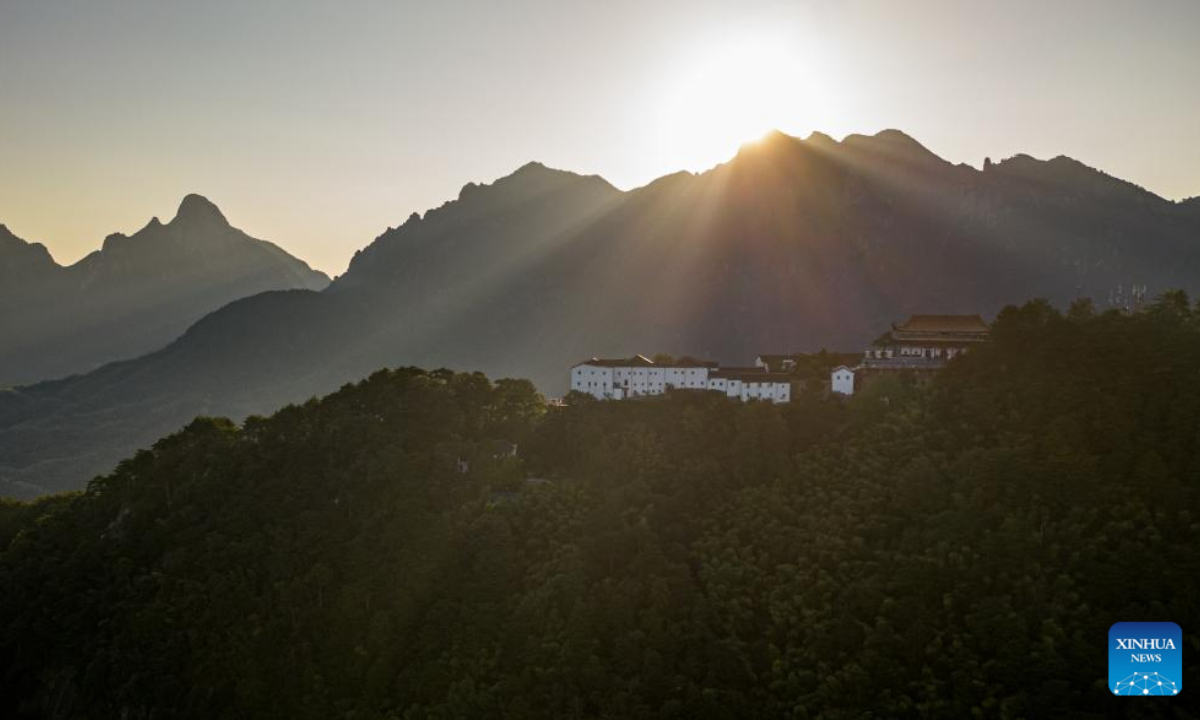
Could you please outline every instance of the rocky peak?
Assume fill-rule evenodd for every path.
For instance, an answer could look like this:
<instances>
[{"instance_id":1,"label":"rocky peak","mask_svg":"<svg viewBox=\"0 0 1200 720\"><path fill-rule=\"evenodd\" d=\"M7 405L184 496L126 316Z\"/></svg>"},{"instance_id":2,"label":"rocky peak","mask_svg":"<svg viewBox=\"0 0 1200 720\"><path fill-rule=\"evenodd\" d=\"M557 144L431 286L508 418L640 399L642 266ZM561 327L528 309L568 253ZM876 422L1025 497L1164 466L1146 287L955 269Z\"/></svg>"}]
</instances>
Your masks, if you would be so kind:
<instances>
[{"instance_id":1,"label":"rocky peak","mask_svg":"<svg viewBox=\"0 0 1200 720\"><path fill-rule=\"evenodd\" d=\"M57 264L53 259L46 247L40 243L34 243L26 241L12 233L4 224L0 224L0 269L8 268L12 269L19 268L26 272L58 268Z\"/></svg>"},{"instance_id":2,"label":"rocky peak","mask_svg":"<svg viewBox=\"0 0 1200 720\"><path fill-rule=\"evenodd\" d=\"M228 222L217 206L206 198L197 194L188 194L183 199L175 216L170 225L213 225L228 226Z\"/></svg>"},{"instance_id":3,"label":"rocky peak","mask_svg":"<svg viewBox=\"0 0 1200 720\"><path fill-rule=\"evenodd\" d=\"M902 131L894 129L885 129L872 136L853 134L846 137L842 142L843 147L858 151L891 159L945 162L922 144Z\"/></svg>"}]
</instances>

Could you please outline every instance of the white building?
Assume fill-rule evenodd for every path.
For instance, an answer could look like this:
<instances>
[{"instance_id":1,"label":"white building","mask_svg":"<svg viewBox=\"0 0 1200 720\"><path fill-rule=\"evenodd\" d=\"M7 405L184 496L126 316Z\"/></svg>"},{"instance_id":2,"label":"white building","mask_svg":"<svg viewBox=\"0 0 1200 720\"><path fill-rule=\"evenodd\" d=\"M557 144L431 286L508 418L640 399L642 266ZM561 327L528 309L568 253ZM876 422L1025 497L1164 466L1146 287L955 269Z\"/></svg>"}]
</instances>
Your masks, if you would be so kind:
<instances>
[{"instance_id":1,"label":"white building","mask_svg":"<svg viewBox=\"0 0 1200 720\"><path fill-rule=\"evenodd\" d=\"M644 356L639 355L625 359L607 359L593 358L574 365L571 372L571 390L589 394L599 399L624 399L636 397L660 395L669 390L701 390L722 392L729 397L743 400L758 399L779 403L790 402L794 377L784 373L770 373L761 368L740 368L720 369L716 362L683 359L667 364L657 364Z\"/></svg>"},{"instance_id":2,"label":"white building","mask_svg":"<svg viewBox=\"0 0 1200 720\"><path fill-rule=\"evenodd\" d=\"M832 392L847 395L852 395L854 391L854 381L855 373L853 369L843 365L834 368L831 374L831 388Z\"/></svg>"},{"instance_id":3,"label":"white building","mask_svg":"<svg viewBox=\"0 0 1200 720\"><path fill-rule=\"evenodd\" d=\"M834 368L831 374L831 391L847 395L853 394L857 384L859 388L871 379L885 373L914 372L929 377L928 372L942 369L953 358L967 351L973 346L986 341L989 333L989 327L979 315L913 315L902 325L893 324L892 329L867 349L860 364L854 367L844 365Z\"/></svg>"},{"instance_id":4,"label":"white building","mask_svg":"<svg viewBox=\"0 0 1200 720\"><path fill-rule=\"evenodd\" d=\"M710 375L708 383L708 390L722 392L731 398L743 400L759 399L779 403L791 402L792 387L797 378L785 373L770 373L759 367L754 368L732 368L713 371Z\"/></svg>"},{"instance_id":5,"label":"white building","mask_svg":"<svg viewBox=\"0 0 1200 720\"><path fill-rule=\"evenodd\" d=\"M624 397L623 392L619 390L614 382L615 371L618 366L609 361L603 361L595 358L573 366L571 374L571 390L589 394L599 399L620 399Z\"/></svg>"},{"instance_id":6,"label":"white building","mask_svg":"<svg viewBox=\"0 0 1200 720\"><path fill-rule=\"evenodd\" d=\"M717 363L693 361L684 359L663 368L666 386L671 388L678 389L707 389L709 374L717 368Z\"/></svg>"},{"instance_id":7,"label":"white building","mask_svg":"<svg viewBox=\"0 0 1200 720\"><path fill-rule=\"evenodd\" d=\"M607 359L593 358L573 366L571 376L571 390L590 394L599 399L623 399L631 397L661 395L669 389L707 389L709 373L717 368L717 363L685 359L668 364L657 364L644 356L639 355L625 359Z\"/></svg>"},{"instance_id":8,"label":"white building","mask_svg":"<svg viewBox=\"0 0 1200 720\"><path fill-rule=\"evenodd\" d=\"M748 376L742 378L742 401L756 399L779 403L790 403L793 379L789 374L763 373L758 377Z\"/></svg>"}]
</instances>

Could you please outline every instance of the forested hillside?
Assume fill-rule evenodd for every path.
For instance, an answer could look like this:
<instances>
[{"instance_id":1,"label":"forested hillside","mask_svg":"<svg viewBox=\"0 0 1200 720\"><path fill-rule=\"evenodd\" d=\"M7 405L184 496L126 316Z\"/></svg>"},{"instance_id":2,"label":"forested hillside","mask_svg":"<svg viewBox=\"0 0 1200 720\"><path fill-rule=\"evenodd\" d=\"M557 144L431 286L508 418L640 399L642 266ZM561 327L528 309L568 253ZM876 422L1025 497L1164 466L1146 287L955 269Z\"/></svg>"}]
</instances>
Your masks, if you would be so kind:
<instances>
[{"instance_id":1,"label":"forested hillside","mask_svg":"<svg viewBox=\"0 0 1200 720\"><path fill-rule=\"evenodd\" d=\"M1104 302L1118 286L1149 286L1152 295L1171 287L1200 292L1200 216L1178 204L1064 156L1044 161L1021 155L976 169L946 162L906 134L891 129L872 136L851 135L839 142L819 134L802 139L776 133L745 147L728 162L701 174L677 173L624 193L603 180L530 163L488 185L468 183L455 199L389 229L356 254L347 271L322 293L267 293L230 304L201 320L164 350L70 379L0 393L0 495L23 497L82 487L93 476L111 471L119 459L204 413L241 419L330 392L381 367L417 365L529 378L546 394L565 393L569 366L583 358L663 351L745 366L758 354L817 350L856 351L910 313L979 313L989 318L1012 301L1044 296L1061 307L1080 295Z\"/></svg>"},{"instance_id":2,"label":"forested hillside","mask_svg":"<svg viewBox=\"0 0 1200 720\"><path fill-rule=\"evenodd\" d=\"M383 371L326 397L243 423L204 417L134 456L83 492L0 506L0 712L4 717L521 718L1196 717L1180 700L1114 698L1106 688L1107 630L1114 621L1169 620L1183 626L1186 677L1197 677L1200 582L1200 311L1174 292L1140 315L1098 314L1081 302L1064 315L1040 300L999 313L991 343L953 362L930 388L883 380L848 401L808 393L792 405L741 404L707 392L609 404L574 397L566 408L548 408L525 381L410 369Z\"/></svg>"}]
</instances>

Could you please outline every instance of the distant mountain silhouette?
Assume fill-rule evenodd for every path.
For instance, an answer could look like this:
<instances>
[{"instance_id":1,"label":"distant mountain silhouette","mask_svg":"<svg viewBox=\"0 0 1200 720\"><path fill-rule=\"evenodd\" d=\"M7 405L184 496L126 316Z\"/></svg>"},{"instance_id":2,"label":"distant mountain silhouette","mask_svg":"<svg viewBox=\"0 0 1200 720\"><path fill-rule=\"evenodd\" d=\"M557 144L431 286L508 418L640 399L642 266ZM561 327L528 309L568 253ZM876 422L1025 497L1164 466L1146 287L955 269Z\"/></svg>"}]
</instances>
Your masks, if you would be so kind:
<instances>
[{"instance_id":1,"label":"distant mountain silhouette","mask_svg":"<svg viewBox=\"0 0 1200 720\"><path fill-rule=\"evenodd\" d=\"M264 291L294 288L323 289L330 279L268 242L255 239L230 226L218 208L199 194L185 196L175 218L165 226L156 217L131 237L116 233L105 238L103 247L67 268L56 264L42 244L24 242L0 224L0 387L55 378L94 369L105 362L138 356L161 347L179 336L191 323L228 302Z\"/></svg>"},{"instance_id":2,"label":"distant mountain silhouette","mask_svg":"<svg viewBox=\"0 0 1200 720\"><path fill-rule=\"evenodd\" d=\"M569 365L584 357L658 351L747 364L757 353L862 347L897 319L915 312L992 314L1006 304L1041 295L1061 304L1083 294L1102 302L1118 283L1148 285L1152 294L1168 288L1200 289L1200 216L1193 203L1173 203L1066 157L1042 161L1022 155L977 169L948 163L899 130L852 136L839 142L818 133L804 140L777 133L742 149L733 160L702 174L671 174L635 191L621 192L603 180L530 164L489 185L467 184L457 199L388 231L355 256L348 271L322 292L272 292L234 302L201 320L165 349L135 360L113 364L81 377L17 389L0 397L0 480L13 495L73 487L200 413L239 418L332 390L381 366L414 365L486 371L489 375L530 377L549 393L564 391Z\"/></svg>"}]
</instances>

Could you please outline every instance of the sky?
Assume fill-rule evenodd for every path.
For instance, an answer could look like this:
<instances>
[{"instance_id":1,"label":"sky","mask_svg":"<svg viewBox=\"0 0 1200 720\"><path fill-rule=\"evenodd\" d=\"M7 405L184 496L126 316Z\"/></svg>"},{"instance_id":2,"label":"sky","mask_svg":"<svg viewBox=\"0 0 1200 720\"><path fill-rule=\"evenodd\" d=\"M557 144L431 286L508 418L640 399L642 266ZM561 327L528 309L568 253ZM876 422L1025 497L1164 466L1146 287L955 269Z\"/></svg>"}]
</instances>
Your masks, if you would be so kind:
<instances>
[{"instance_id":1,"label":"sky","mask_svg":"<svg viewBox=\"0 0 1200 720\"><path fill-rule=\"evenodd\" d=\"M343 272L353 254L389 227L452 199L467 182L491 182L531 160L604 178L626 190L681 169L699 171L730 158L740 144L773 127L803 137L816 129L836 137L898 127L949 161L976 165L1024 152L1042 159L1064 154L1175 200L1200 194L1200 1L877 1L755 2L580 0L484 2L136 2L0 0L0 221L21 238L45 243L60 264L78 261L112 232L133 233L154 216L169 220L184 195L195 191L215 202L235 226L278 245L332 275Z\"/></svg>"}]
</instances>

